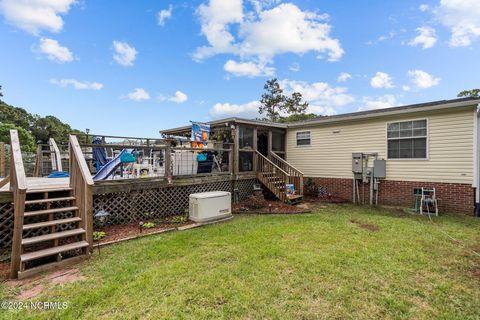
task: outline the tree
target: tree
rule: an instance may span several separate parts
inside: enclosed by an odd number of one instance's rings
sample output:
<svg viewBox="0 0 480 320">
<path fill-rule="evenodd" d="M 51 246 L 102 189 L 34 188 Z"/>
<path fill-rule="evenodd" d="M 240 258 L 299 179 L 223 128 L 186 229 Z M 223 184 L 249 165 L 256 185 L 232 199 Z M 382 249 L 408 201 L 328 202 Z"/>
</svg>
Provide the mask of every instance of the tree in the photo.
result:
<svg viewBox="0 0 480 320">
<path fill-rule="evenodd" d="M 457 96 L 460 97 L 473 97 L 477 98 L 480 97 L 480 89 L 473 89 L 471 90 L 464 90 L 460 92 Z"/>
<path fill-rule="evenodd" d="M 18 133 L 20 143 L 22 151 L 27 152 L 35 152 L 36 146 L 35 140 L 32 134 L 24 128 L 17 126 L 13 124 L 5 123 L 0 123 L 0 142 L 4 142 L 6 144 L 11 144 L 10 137 L 10 129 L 16 129 Z"/>
<path fill-rule="evenodd" d="M 292 115 L 296 115 L 296 116 L 305 114 L 308 107 L 308 102 L 302 102 L 302 94 L 299 92 L 294 92 L 291 97 L 287 98 L 286 101 L 286 110 L 288 114 Z"/>
<path fill-rule="evenodd" d="M 286 98 L 276 78 L 267 81 L 264 87 L 265 93 L 262 94 L 261 103 L 259 110 L 260 115 L 266 113 L 266 120 L 271 120 L 269 121 L 276 122 L 280 117 L 280 112 L 285 110 L 285 106 Z"/>
<path fill-rule="evenodd" d="M 278 121 L 282 123 L 290 122 L 301 121 L 314 119 L 322 117 L 313 113 L 305 113 L 301 114 L 293 114 L 286 117 L 283 117 Z"/>
<path fill-rule="evenodd" d="M 2 88 L 1 84 L 0 87 L 0 97 L 3 97 Z"/>
<path fill-rule="evenodd" d="M 72 132 L 72 128 L 68 125 L 64 123 L 57 118 L 53 116 L 48 116 L 37 119 L 31 129 L 32 133 L 38 141 L 47 142 L 49 138 L 54 138 L 58 144 L 64 144 L 68 142 L 68 134 Z"/>
</svg>

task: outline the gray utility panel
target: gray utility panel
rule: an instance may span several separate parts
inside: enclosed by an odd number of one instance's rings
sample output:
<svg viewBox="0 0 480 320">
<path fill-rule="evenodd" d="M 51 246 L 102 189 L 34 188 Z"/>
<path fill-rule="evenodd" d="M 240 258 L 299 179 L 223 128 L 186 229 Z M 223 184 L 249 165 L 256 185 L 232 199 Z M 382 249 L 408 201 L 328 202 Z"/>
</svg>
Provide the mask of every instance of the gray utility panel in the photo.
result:
<svg viewBox="0 0 480 320">
<path fill-rule="evenodd" d="M 361 174 L 363 171 L 363 154 L 361 153 L 352 153 L 352 172 L 356 174 Z"/>
<path fill-rule="evenodd" d="M 380 160 L 376 159 L 378 160 L 374 160 L 374 178 L 385 179 L 386 177 L 386 160 Z"/>
</svg>

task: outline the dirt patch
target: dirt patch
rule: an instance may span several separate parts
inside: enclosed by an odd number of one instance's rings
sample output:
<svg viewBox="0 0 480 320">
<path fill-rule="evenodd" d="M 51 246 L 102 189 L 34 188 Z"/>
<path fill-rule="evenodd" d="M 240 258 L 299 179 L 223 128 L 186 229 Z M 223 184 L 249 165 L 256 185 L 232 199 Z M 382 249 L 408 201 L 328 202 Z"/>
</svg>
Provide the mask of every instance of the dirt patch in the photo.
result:
<svg viewBox="0 0 480 320">
<path fill-rule="evenodd" d="M 47 275 L 46 280 L 50 283 L 54 285 L 60 285 L 73 282 L 84 280 L 86 279 L 85 277 L 81 275 L 78 269 L 68 269 L 70 270 L 57 271 Z"/>
<path fill-rule="evenodd" d="M 33 287 L 32 288 L 21 291 L 16 297 L 16 299 L 21 300 L 26 300 L 31 299 L 39 295 L 43 291 L 44 287 L 42 284 L 38 284 Z"/>
<path fill-rule="evenodd" d="M 288 204 L 278 201 L 264 200 L 264 206 L 260 208 L 251 208 L 250 204 L 248 199 L 233 205 L 233 213 L 244 213 L 267 214 L 290 214 L 307 213 L 311 212 L 310 206 L 304 204 L 298 205 L 292 205 Z"/>
<path fill-rule="evenodd" d="M 337 197 L 331 194 L 324 194 L 326 195 L 312 196 L 305 196 L 304 199 L 305 202 L 318 203 L 337 203 L 339 204 L 343 203 L 347 203 L 351 202 L 347 200 L 339 197 Z"/>
<path fill-rule="evenodd" d="M 380 230 L 380 229 L 377 225 L 373 224 L 365 223 L 355 219 L 351 219 L 350 222 L 354 224 L 355 224 L 361 228 L 365 229 L 369 231 L 376 232 Z"/>
<path fill-rule="evenodd" d="M 471 277 L 477 280 L 480 280 L 480 266 L 475 266 L 470 269 L 470 273 Z"/>
<path fill-rule="evenodd" d="M 0 280 L 8 279 L 10 274 L 10 262 L 6 261 L 0 263 Z"/>
<path fill-rule="evenodd" d="M 157 232 L 170 229 L 175 228 L 187 226 L 195 223 L 191 221 L 187 221 L 182 223 L 167 223 L 155 224 L 155 226 L 151 228 L 140 228 L 138 223 L 133 223 L 121 225 L 114 225 L 101 228 L 94 231 L 102 231 L 106 233 L 105 237 L 101 239 L 100 243 L 115 241 L 133 237 L 142 235 L 146 235 Z"/>
<path fill-rule="evenodd" d="M 81 281 L 87 279 L 80 273 L 79 269 L 74 268 L 72 269 L 62 269 L 52 272 L 38 275 L 21 280 L 9 280 L 4 283 L 11 289 L 15 289 L 19 293 L 14 297 L 18 300 L 29 300 L 41 294 L 46 289 L 59 285 Z"/>
</svg>

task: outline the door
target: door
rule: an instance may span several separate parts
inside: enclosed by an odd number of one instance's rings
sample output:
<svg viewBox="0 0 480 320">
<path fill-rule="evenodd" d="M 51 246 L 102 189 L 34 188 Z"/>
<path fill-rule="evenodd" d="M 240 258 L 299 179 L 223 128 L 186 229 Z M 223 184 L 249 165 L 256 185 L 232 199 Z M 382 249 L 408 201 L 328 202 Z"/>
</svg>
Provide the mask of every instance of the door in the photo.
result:
<svg viewBox="0 0 480 320">
<path fill-rule="evenodd" d="M 258 130 L 257 135 L 257 151 L 261 153 L 262 155 L 267 156 L 268 156 L 269 149 L 268 142 L 268 131 L 266 131 Z"/>
</svg>

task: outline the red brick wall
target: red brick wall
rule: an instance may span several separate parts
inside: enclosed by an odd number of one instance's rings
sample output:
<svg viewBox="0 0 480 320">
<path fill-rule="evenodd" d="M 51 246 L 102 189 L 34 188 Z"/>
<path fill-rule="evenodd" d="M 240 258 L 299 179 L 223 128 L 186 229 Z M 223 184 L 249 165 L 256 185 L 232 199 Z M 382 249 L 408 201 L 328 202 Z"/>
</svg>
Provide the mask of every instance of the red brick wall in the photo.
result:
<svg viewBox="0 0 480 320">
<path fill-rule="evenodd" d="M 414 192 L 414 188 L 426 187 L 427 188 L 435 188 L 438 200 L 440 212 L 459 213 L 472 215 L 475 203 L 475 188 L 467 184 L 445 183 L 434 183 L 406 181 L 397 181 L 381 180 L 379 187 L 378 203 L 382 205 L 387 205 L 407 207 L 414 207 L 415 201 Z M 330 178 L 312 178 L 316 185 L 326 187 L 328 192 L 337 197 L 352 201 L 352 179 Z M 360 192 L 360 198 L 362 198 L 362 188 L 364 188 L 365 203 L 369 202 L 369 184 L 363 184 L 359 182 Z"/>
</svg>

